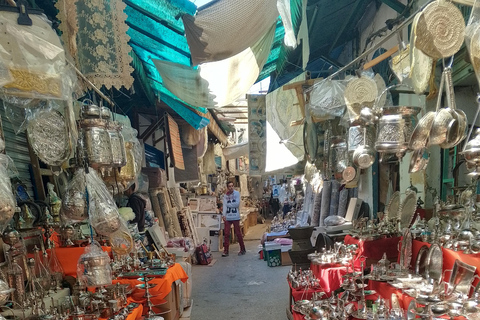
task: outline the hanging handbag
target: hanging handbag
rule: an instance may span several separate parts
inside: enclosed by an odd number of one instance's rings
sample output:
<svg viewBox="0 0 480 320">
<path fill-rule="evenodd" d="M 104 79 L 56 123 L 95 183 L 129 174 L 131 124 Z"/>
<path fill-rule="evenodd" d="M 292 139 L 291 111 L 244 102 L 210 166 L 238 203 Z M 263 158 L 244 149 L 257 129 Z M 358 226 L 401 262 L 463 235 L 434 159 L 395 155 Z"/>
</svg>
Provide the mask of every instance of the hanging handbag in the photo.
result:
<svg viewBox="0 0 480 320">
<path fill-rule="evenodd" d="M 15 0 L 17 6 L 0 5 L 0 89 L 5 95 L 26 98 L 59 99 L 68 99 L 68 94 L 66 88 L 71 88 L 68 77 L 64 77 L 65 67 L 65 52 L 58 36 L 51 26 L 51 22 L 43 15 L 42 11 L 28 8 L 25 0 Z"/>
</svg>

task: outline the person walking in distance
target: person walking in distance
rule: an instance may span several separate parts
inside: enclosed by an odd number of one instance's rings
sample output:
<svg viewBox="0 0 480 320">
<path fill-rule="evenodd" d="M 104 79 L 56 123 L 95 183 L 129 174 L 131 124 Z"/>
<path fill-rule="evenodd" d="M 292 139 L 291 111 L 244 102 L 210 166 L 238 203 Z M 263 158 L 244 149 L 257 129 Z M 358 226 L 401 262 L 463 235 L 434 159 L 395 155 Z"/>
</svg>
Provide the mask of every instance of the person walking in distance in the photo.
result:
<svg viewBox="0 0 480 320">
<path fill-rule="evenodd" d="M 240 204 L 240 194 L 238 191 L 234 190 L 234 186 L 233 182 L 227 182 L 227 191 L 223 198 L 223 212 L 222 217 L 225 225 L 224 230 L 224 251 L 222 257 L 227 257 L 229 253 L 230 233 L 232 223 L 233 225 L 235 234 L 238 240 L 240 247 L 240 251 L 237 255 L 244 255 L 246 252 L 242 234 L 240 228 L 240 212 L 239 208 Z"/>
</svg>

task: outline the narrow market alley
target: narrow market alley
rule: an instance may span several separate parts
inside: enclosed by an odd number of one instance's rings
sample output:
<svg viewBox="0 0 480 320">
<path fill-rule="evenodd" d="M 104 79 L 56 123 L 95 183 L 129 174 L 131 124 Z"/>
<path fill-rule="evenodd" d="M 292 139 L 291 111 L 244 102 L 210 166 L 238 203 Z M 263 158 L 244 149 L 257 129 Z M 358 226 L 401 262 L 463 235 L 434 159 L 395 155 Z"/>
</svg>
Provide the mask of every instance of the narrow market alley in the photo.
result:
<svg viewBox="0 0 480 320">
<path fill-rule="evenodd" d="M 245 239 L 245 243 L 247 251 L 246 255 L 237 256 L 239 249 L 238 244 L 233 244 L 230 248 L 230 256 L 221 258 L 221 252 L 213 252 L 213 258 L 217 261 L 212 265 L 207 266 L 193 265 L 193 284 L 192 292 L 193 306 L 191 312 L 191 320 L 225 319 L 238 320 L 245 320 L 256 319 L 269 320 L 286 319 L 286 309 L 288 302 L 288 286 L 286 278 L 291 266 L 285 266 L 271 267 L 267 266 L 267 262 L 259 259 L 258 248 L 260 238 L 268 225 L 260 224 L 250 229 Z"/>
</svg>

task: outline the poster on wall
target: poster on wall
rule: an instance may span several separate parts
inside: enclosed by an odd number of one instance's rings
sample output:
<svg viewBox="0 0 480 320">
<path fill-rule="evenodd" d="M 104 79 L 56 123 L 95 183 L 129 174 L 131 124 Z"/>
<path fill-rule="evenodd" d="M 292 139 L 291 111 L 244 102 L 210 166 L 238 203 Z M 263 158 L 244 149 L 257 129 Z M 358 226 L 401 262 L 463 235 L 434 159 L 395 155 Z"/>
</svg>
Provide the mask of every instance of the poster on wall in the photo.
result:
<svg viewBox="0 0 480 320">
<path fill-rule="evenodd" d="M 281 186 L 279 185 L 273 185 L 272 188 L 272 194 L 273 198 L 278 198 L 280 194 L 280 192 Z"/>
<path fill-rule="evenodd" d="M 265 173 L 266 153 L 266 95 L 247 95 L 248 107 L 248 113 L 249 123 L 248 127 L 249 141 L 249 172 L 250 176 L 259 176 Z"/>
</svg>

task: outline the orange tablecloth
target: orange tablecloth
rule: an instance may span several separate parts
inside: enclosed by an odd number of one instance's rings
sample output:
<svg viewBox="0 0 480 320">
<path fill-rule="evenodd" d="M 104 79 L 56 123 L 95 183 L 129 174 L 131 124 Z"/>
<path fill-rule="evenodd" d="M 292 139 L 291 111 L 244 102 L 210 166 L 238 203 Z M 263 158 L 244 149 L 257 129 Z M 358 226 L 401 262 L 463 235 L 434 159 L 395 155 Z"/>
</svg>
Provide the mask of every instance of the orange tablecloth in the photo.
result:
<svg viewBox="0 0 480 320">
<path fill-rule="evenodd" d="M 139 306 L 137 308 L 133 309 L 131 313 L 127 316 L 126 320 L 137 320 L 142 319 L 143 307 L 142 303 L 141 305 L 140 303 Z M 99 318 L 99 320 L 107 320 L 107 318 Z"/>
<path fill-rule="evenodd" d="M 77 265 L 79 258 L 85 251 L 85 247 L 65 247 L 63 248 L 55 248 L 57 257 L 63 269 L 66 276 L 72 276 L 77 277 Z M 102 247 L 103 250 L 107 252 L 111 255 L 111 247 Z M 47 250 L 48 254 L 50 254 L 50 250 Z"/>
<path fill-rule="evenodd" d="M 155 284 L 157 285 L 149 290 L 149 293 L 154 297 L 150 300 L 155 304 L 161 304 L 166 296 L 170 293 L 172 285 L 176 280 L 180 280 L 185 283 L 189 277 L 179 263 L 177 263 L 168 269 L 166 274 L 161 278 L 156 278 L 148 283 Z M 130 296 L 130 298 L 133 302 L 142 303 L 146 301 L 144 297 L 145 290 L 136 288 L 134 287 L 138 284 L 144 283 L 134 279 L 116 279 L 118 280 L 113 280 L 113 284 L 117 283 L 126 284 L 130 284 L 131 287 L 135 288 Z"/>
</svg>

